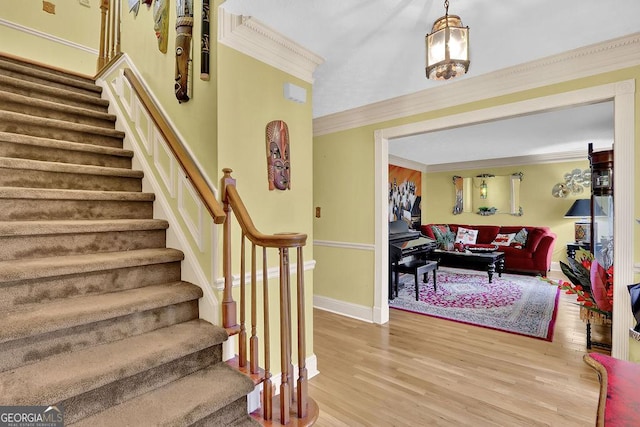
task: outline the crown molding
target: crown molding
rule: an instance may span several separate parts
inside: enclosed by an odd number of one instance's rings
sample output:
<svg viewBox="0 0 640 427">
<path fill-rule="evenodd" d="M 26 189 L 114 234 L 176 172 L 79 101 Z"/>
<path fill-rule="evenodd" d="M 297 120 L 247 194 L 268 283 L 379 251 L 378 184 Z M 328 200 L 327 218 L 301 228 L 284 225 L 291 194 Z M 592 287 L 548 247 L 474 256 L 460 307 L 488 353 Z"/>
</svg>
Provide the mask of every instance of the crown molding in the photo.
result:
<svg viewBox="0 0 640 427">
<path fill-rule="evenodd" d="M 426 166 L 426 172 L 429 173 L 455 171 L 464 170 L 481 169 L 539 164 L 578 161 L 586 161 L 587 158 L 584 150 L 566 152 L 532 155 L 493 159 L 482 160 L 463 162 L 447 163 L 431 165 Z M 389 157 L 389 163 L 391 163 L 391 154 Z"/>
<path fill-rule="evenodd" d="M 219 7 L 218 22 L 218 42 L 307 82 L 313 84 L 313 74 L 318 65 L 322 63 L 324 59 L 290 39 L 282 35 L 253 18 L 229 13 L 223 7 Z"/>
<path fill-rule="evenodd" d="M 415 170 L 423 172 L 427 172 L 428 166 L 422 163 L 417 162 L 407 159 L 393 155 L 389 154 L 388 157 L 388 161 L 389 165 L 393 165 Z"/>
<path fill-rule="evenodd" d="M 466 77 L 445 85 L 374 103 L 346 111 L 317 118 L 313 120 L 314 136 L 318 136 L 414 115 L 508 94 L 608 72 L 639 65 L 640 61 L 640 33 L 635 33 L 626 36 L 591 45 L 493 72 L 473 77 Z"/>
</svg>

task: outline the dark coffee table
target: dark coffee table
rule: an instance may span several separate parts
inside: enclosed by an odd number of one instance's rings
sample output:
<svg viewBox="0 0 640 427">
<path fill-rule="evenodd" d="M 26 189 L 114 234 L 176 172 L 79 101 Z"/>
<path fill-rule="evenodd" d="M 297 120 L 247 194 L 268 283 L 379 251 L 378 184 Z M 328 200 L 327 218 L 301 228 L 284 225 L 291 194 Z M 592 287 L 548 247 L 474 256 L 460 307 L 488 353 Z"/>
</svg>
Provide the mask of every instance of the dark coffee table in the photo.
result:
<svg viewBox="0 0 640 427">
<path fill-rule="evenodd" d="M 439 266 L 447 266 L 467 269 L 484 270 L 488 272 L 489 283 L 491 283 L 494 273 L 497 271 L 499 278 L 504 270 L 504 260 L 505 256 L 503 252 L 477 252 L 473 253 L 450 251 L 435 249 L 429 255 L 429 259 L 437 261 Z"/>
</svg>

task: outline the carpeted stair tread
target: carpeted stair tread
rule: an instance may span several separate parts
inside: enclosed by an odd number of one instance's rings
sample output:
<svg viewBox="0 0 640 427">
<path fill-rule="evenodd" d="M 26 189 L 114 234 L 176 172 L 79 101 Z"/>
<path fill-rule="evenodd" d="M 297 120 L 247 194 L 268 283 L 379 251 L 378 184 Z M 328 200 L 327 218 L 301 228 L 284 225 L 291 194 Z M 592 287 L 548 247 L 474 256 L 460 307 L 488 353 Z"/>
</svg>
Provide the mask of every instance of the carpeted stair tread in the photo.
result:
<svg viewBox="0 0 640 427">
<path fill-rule="evenodd" d="M 83 296 L 72 299 L 16 306 L 0 313 L 0 322 L 3 326 L 0 332 L 0 343 L 68 328 L 123 316 L 133 313 L 140 312 L 202 298 L 202 289 L 188 282 L 176 282 L 171 284 L 154 285 L 122 291 L 95 295 Z"/>
<path fill-rule="evenodd" d="M 74 70 L 66 70 L 44 63 L 39 62 L 2 52 L 0 52 L 0 61 L 8 63 L 11 63 L 20 65 L 43 71 L 48 73 L 80 81 L 86 83 L 95 83 L 95 79 L 91 76 L 73 71 Z"/>
<path fill-rule="evenodd" d="M 45 200 L 49 199 L 56 200 L 83 200 L 132 201 L 154 201 L 156 196 L 152 193 L 135 192 L 125 191 L 106 191 L 84 190 L 62 189 L 17 188 L 15 187 L 0 187 L 0 199 L 32 199 Z"/>
<path fill-rule="evenodd" d="M 144 334 L 105 344 L 86 348 L 67 354 L 60 354 L 38 362 L 0 373 L 0 395 L 4 404 L 17 405 L 39 405 L 43 402 L 58 402 L 100 387 L 120 379 L 129 377 L 193 353 L 222 343 L 227 337 L 226 330 L 199 319 L 188 321 Z"/>
<path fill-rule="evenodd" d="M 70 164 L 27 159 L 10 158 L 0 157 L 0 168 L 40 171 L 63 173 L 80 174 L 110 176 L 132 178 L 143 178 L 144 175 L 142 171 L 122 168 L 116 168 L 100 166 Z"/>
<path fill-rule="evenodd" d="M 71 151 L 79 151 L 107 155 L 131 158 L 133 157 L 133 151 L 121 148 L 113 147 L 109 147 L 98 145 L 94 145 L 87 143 L 81 143 L 34 136 L 19 134 L 4 132 L 0 132 L 0 142 L 9 142 L 18 144 L 31 145 L 35 147 L 45 147 Z"/>
<path fill-rule="evenodd" d="M 151 265 L 184 260 L 184 254 L 179 250 L 168 248 L 153 248 L 118 252 L 112 252 L 78 255 L 73 255 L 62 257 L 39 258 L 19 260 L 0 261 L 0 283 L 37 279 L 47 277 L 86 273 L 92 271 L 101 271 L 129 267 L 139 265 Z"/>
<path fill-rule="evenodd" d="M 19 93 L 24 94 L 28 94 L 36 98 L 54 100 L 61 103 L 78 106 L 80 105 L 100 111 L 106 111 L 110 101 L 95 96 L 77 92 L 72 90 L 54 87 L 43 84 L 28 81 L 1 74 L 0 72 L 0 88 L 7 91 L 12 92 L 15 90 Z"/>
<path fill-rule="evenodd" d="M 99 97 L 102 91 L 101 87 L 92 82 L 69 76 L 62 75 L 51 72 L 42 68 L 36 68 L 6 61 L 0 60 L 0 69 L 7 73 L 17 76 L 19 75 L 26 80 L 49 84 L 50 85 L 57 85 L 74 89 L 82 90 L 82 91 Z"/>
<path fill-rule="evenodd" d="M 40 220 L 32 221 L 0 221 L 0 237 L 9 236 L 43 235 L 50 234 L 67 234 L 90 233 L 117 231 L 148 230 L 167 229 L 169 225 L 166 220 L 154 219 L 121 219 L 117 220 L 62 220 L 44 221 Z"/>
<path fill-rule="evenodd" d="M 11 123 L 20 123 L 32 125 L 36 125 L 44 127 L 72 131 L 89 135 L 107 136 L 113 138 L 124 138 L 125 133 L 116 129 L 70 122 L 63 120 L 52 119 L 43 117 L 38 117 L 30 115 L 8 111 L 0 110 L 0 120 Z"/>
<path fill-rule="evenodd" d="M 253 390 L 253 382 L 245 376 L 227 366 L 223 363 L 218 363 L 189 375 L 155 390 L 144 394 L 92 416 L 86 418 L 72 425 L 77 427 L 124 426 L 184 426 L 189 425 L 221 409 L 225 406 L 237 400 Z M 247 416 L 243 416 L 245 424 L 229 424 L 220 422 L 214 425 L 242 425 L 253 426 L 258 425 L 251 420 L 246 421 Z"/>
<path fill-rule="evenodd" d="M 105 127 L 113 127 L 116 119 L 115 115 L 100 111 L 93 110 L 30 97 L 19 94 L 4 91 L 0 91 L 0 104 L 5 106 L 5 110 L 24 113 L 28 107 L 32 113 L 38 116 L 61 120 L 66 119 L 75 122 L 80 123 L 84 120 L 94 119 L 96 122 L 100 122 Z M 11 103 L 13 107 L 8 107 Z"/>
</svg>

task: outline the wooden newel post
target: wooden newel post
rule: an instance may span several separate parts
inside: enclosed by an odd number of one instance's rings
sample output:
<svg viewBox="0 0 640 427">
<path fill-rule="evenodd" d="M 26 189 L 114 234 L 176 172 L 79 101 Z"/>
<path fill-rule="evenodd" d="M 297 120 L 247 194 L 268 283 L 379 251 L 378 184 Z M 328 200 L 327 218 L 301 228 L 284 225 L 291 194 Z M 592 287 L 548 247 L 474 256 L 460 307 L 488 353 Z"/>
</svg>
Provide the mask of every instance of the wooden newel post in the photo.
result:
<svg viewBox="0 0 640 427">
<path fill-rule="evenodd" d="M 235 186 L 236 182 L 231 176 L 232 169 L 226 168 L 223 171 L 224 175 L 221 182 L 222 197 L 224 210 L 226 216 L 223 229 L 223 270 L 225 281 L 222 305 L 222 315 L 223 327 L 229 328 L 237 326 L 236 303 L 233 299 L 232 292 L 231 257 L 231 222 L 230 217 L 231 208 L 227 196 L 226 188 L 231 185 Z"/>
</svg>

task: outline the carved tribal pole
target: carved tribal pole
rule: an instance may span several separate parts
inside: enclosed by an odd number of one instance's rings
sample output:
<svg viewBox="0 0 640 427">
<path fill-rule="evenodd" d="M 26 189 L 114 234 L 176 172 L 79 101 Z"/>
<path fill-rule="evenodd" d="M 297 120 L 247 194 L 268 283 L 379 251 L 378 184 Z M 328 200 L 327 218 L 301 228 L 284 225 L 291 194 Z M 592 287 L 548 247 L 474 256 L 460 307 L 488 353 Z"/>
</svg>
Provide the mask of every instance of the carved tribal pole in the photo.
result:
<svg viewBox="0 0 640 427">
<path fill-rule="evenodd" d="M 201 48 L 201 72 L 200 76 L 201 80 L 207 81 L 210 79 L 209 70 L 210 44 L 210 0 L 203 0 L 202 7 L 202 25 Z"/>
<path fill-rule="evenodd" d="M 175 87 L 175 95 L 179 102 L 185 102 L 189 101 L 188 90 L 188 72 L 192 38 L 193 16 L 193 5 L 192 0 L 177 0 L 176 39 L 176 64 Z"/>
</svg>

